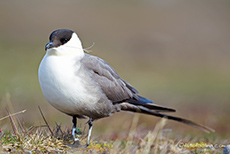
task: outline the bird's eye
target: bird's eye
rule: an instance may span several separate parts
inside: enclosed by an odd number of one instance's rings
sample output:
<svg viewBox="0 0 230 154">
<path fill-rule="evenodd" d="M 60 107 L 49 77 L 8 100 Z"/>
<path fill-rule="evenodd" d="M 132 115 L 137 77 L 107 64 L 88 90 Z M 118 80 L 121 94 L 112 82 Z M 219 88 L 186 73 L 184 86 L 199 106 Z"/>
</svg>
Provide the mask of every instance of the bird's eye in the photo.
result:
<svg viewBox="0 0 230 154">
<path fill-rule="evenodd" d="M 67 38 L 64 38 L 60 39 L 61 43 L 64 44 L 69 41 Z"/>
</svg>

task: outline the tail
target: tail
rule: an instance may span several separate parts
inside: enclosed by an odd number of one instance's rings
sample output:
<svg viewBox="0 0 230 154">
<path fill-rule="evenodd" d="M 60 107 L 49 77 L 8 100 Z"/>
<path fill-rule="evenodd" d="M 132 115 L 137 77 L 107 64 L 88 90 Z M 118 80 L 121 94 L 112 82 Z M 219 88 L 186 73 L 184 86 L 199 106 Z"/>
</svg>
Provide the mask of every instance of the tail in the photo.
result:
<svg viewBox="0 0 230 154">
<path fill-rule="evenodd" d="M 174 112 L 175 112 L 175 110 L 170 108 L 165 107 L 154 104 L 153 103 L 151 100 L 144 98 L 140 96 L 137 96 L 141 99 L 137 100 L 129 100 L 125 102 L 120 104 L 121 108 L 121 110 L 130 111 L 135 112 L 142 113 L 159 117 L 164 118 L 168 118 L 166 119 L 172 120 L 186 124 L 199 129 L 203 131 L 208 133 L 213 132 L 215 132 L 216 131 L 206 126 L 201 125 L 189 120 L 182 118 L 174 116 L 168 115 L 159 112 L 165 111 Z"/>
</svg>

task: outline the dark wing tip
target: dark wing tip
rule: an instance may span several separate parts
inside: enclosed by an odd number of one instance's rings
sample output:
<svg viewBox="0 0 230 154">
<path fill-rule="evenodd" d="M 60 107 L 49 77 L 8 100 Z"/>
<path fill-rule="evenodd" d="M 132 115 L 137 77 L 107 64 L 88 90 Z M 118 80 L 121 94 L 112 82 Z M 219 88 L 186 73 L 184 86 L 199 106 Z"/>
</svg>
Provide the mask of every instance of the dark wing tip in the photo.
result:
<svg viewBox="0 0 230 154">
<path fill-rule="evenodd" d="M 176 112 L 176 110 L 171 108 L 166 107 L 155 104 L 149 103 L 145 103 L 147 104 L 141 105 L 151 110 L 153 110 L 159 112 Z"/>
<path fill-rule="evenodd" d="M 159 112 L 176 112 L 176 110 L 171 108 L 162 106 L 160 105 L 154 104 L 152 100 L 148 99 L 138 95 L 138 100 L 134 100 L 134 99 L 127 100 L 128 103 L 139 106 L 142 106 L 148 109 L 153 110 Z"/>
</svg>

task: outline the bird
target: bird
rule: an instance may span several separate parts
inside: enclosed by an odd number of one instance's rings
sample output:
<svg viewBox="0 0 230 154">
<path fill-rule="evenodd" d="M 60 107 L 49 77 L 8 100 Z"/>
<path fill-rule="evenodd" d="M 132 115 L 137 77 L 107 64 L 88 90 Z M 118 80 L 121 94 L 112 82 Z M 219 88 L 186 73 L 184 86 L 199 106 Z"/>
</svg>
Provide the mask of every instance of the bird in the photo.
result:
<svg viewBox="0 0 230 154">
<path fill-rule="evenodd" d="M 78 36 L 73 30 L 67 29 L 57 29 L 50 34 L 49 39 L 50 42 L 45 45 L 45 50 L 46 52 L 39 66 L 38 72 L 38 76 L 41 89 L 44 96 L 51 105 L 58 110 L 72 117 L 73 126 L 72 129 L 72 135 L 75 142 L 79 139 L 75 137 L 76 131 L 77 119 L 88 118 L 88 126 L 89 126 L 86 146 L 90 145 L 90 139 L 93 125 L 93 121 L 110 116 L 114 113 L 122 111 L 128 111 L 156 116 L 158 117 L 165 118 L 186 124 L 204 131 L 208 133 L 215 131 L 208 127 L 183 118 L 178 117 L 166 114 L 161 112 L 176 112 L 175 109 L 155 104 L 152 100 L 146 98 L 139 95 L 138 91 L 130 84 L 121 78 L 120 77 L 113 67 L 112 67 L 104 60 L 96 56 L 94 56 L 84 52 L 81 41 Z"/>
</svg>

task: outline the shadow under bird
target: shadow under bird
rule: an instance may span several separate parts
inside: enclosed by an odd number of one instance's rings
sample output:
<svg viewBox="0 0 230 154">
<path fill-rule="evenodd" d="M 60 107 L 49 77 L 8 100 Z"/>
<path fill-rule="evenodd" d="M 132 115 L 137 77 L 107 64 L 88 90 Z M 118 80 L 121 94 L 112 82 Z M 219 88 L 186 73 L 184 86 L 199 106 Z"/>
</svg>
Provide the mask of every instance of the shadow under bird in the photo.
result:
<svg viewBox="0 0 230 154">
<path fill-rule="evenodd" d="M 181 122 L 207 132 L 214 131 L 210 128 L 182 118 L 164 114 L 160 112 L 175 112 L 175 110 L 173 109 L 155 104 L 150 100 L 139 95 L 137 90 L 134 87 L 124 80 L 120 78 L 116 71 L 105 61 L 101 58 L 84 53 L 81 42 L 77 35 L 74 31 L 66 29 L 59 29 L 52 32 L 49 38 L 50 43 L 47 43 L 45 47 L 46 53 L 40 64 L 38 72 L 41 89 L 45 97 L 50 104 L 58 110 L 73 117 L 73 125 L 72 134 L 75 141 L 79 138 L 75 138 L 77 118 L 89 118 L 88 122 L 89 128 L 88 132 L 87 145 L 89 145 L 93 122 L 95 120 L 102 118 L 111 116 L 113 113 L 121 111 L 129 111 L 147 114 L 159 117 L 164 117 L 171 120 Z"/>
</svg>

